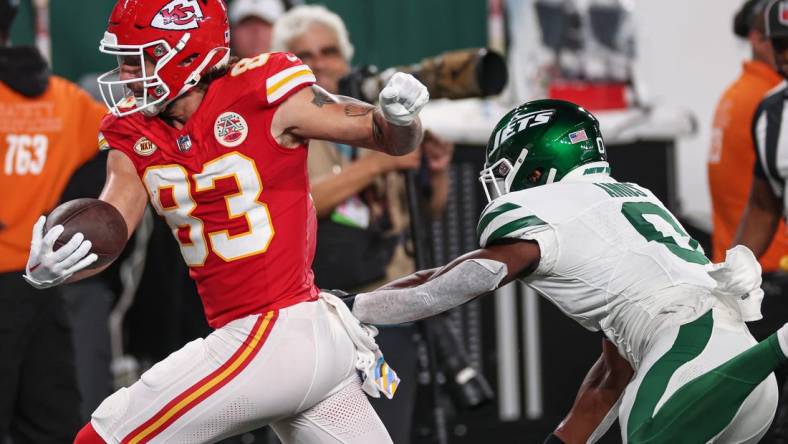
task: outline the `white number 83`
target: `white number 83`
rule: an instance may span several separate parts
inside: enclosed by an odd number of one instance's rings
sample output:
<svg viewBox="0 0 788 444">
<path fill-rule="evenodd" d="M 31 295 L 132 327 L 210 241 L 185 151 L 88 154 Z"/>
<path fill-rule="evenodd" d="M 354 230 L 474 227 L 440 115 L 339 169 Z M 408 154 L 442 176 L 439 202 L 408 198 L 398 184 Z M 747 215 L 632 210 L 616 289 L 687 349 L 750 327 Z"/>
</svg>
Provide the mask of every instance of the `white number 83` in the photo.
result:
<svg viewBox="0 0 788 444">
<path fill-rule="evenodd" d="M 245 217 L 248 231 L 233 235 L 226 229 L 205 233 L 204 222 L 192 214 L 198 206 L 192 196 L 187 172 L 182 166 L 176 165 L 157 166 L 148 168 L 143 175 L 143 180 L 149 193 L 151 202 L 157 212 L 165 218 L 179 243 L 183 257 L 190 267 L 203 265 L 208 255 L 209 249 L 206 241 L 210 240 L 211 250 L 224 261 L 233 261 L 265 252 L 274 236 L 274 232 L 267 206 L 257 200 L 263 188 L 256 166 L 253 160 L 236 152 L 232 152 L 206 163 L 202 172 L 192 175 L 196 193 L 209 191 L 215 188 L 217 179 L 234 178 L 239 192 L 224 196 L 227 214 L 230 219 Z M 168 190 L 172 198 L 164 199 L 163 190 Z"/>
</svg>

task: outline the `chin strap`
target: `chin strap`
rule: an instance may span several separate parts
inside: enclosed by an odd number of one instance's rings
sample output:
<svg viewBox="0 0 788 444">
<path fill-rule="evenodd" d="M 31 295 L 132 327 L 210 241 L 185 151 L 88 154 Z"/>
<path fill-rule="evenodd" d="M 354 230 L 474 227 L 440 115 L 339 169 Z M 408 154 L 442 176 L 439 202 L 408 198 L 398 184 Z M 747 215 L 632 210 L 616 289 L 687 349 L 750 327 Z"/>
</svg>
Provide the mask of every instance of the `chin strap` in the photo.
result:
<svg viewBox="0 0 788 444">
<path fill-rule="evenodd" d="M 189 76 L 185 81 L 184 85 L 176 96 L 176 98 L 179 97 L 187 91 L 198 84 L 202 77 L 202 72 L 206 67 L 211 66 L 211 69 L 218 69 L 227 65 L 230 57 L 230 50 L 226 47 L 216 47 L 210 51 L 203 61 Z M 220 51 L 224 51 L 224 55 L 219 60 L 219 61 L 211 65 L 214 58 Z"/>
<path fill-rule="evenodd" d="M 568 172 L 559 181 L 563 182 L 576 181 L 591 181 L 598 180 L 601 174 L 602 175 L 609 178 L 611 169 L 608 162 L 604 161 L 598 161 L 581 165 Z"/>
</svg>

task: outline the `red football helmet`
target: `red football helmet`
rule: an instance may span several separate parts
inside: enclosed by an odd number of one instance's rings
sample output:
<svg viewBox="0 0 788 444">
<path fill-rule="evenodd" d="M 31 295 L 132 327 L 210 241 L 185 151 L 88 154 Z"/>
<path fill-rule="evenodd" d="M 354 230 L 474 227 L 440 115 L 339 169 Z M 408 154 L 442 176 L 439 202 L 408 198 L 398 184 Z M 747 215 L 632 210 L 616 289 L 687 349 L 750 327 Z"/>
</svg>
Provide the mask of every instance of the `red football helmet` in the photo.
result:
<svg viewBox="0 0 788 444">
<path fill-rule="evenodd" d="M 114 114 L 120 116 L 140 111 L 149 116 L 156 115 L 169 103 L 196 85 L 204 74 L 213 68 L 223 66 L 229 61 L 229 44 L 230 34 L 226 8 L 223 0 L 118 0 L 111 14 L 108 26 L 99 48 L 101 52 L 121 57 L 138 56 L 143 75 L 139 78 L 120 80 L 120 68 L 106 73 L 99 77 L 98 81 L 104 101 Z M 127 86 L 140 81 L 145 88 L 136 97 Z M 152 72 L 147 72 L 145 61 L 147 57 L 155 66 Z"/>
</svg>

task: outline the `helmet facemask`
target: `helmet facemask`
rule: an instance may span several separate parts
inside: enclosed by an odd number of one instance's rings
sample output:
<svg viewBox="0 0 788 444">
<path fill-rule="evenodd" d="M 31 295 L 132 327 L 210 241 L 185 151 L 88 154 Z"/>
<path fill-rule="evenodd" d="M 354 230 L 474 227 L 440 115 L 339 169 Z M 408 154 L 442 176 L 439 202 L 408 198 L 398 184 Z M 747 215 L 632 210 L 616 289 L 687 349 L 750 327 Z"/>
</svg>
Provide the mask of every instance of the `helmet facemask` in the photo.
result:
<svg viewBox="0 0 788 444">
<path fill-rule="evenodd" d="M 119 66 L 124 58 L 138 57 L 142 73 L 140 77 L 124 80 L 120 80 L 120 67 L 106 73 L 102 75 L 97 79 L 104 102 L 116 116 L 124 116 L 137 112 L 141 112 L 147 116 L 154 116 L 164 109 L 167 99 L 170 94 L 170 89 L 158 74 L 159 70 L 169 62 L 183 47 L 189 38 L 189 33 L 185 34 L 177 46 L 173 49 L 165 40 L 157 40 L 141 45 L 122 45 L 117 43 L 117 39 L 112 33 L 105 33 L 99 48 L 102 53 L 117 56 Z M 160 55 L 152 72 L 147 72 L 146 60 L 147 50 L 154 54 Z M 136 96 L 128 85 L 142 82 L 142 96 Z"/>
<path fill-rule="evenodd" d="M 179 91 L 173 96 L 171 87 L 162 79 L 160 72 L 171 63 L 176 56 L 184 50 L 190 38 L 190 33 L 185 33 L 173 48 L 164 40 L 155 40 L 142 45 L 122 45 L 117 43 L 117 38 L 107 31 L 100 44 L 100 52 L 118 57 L 119 66 L 123 58 L 138 57 L 142 72 L 140 77 L 124 80 L 120 80 L 120 67 L 99 76 L 98 81 L 103 100 L 115 116 L 123 116 L 139 112 L 149 117 L 156 116 L 173 101 L 198 84 L 201 78 L 201 74 L 209 64 L 213 63 L 212 69 L 226 65 L 229 59 L 229 49 L 225 47 L 217 47 L 208 52 L 199 65 L 188 75 Z M 135 95 L 128 85 L 142 82 L 142 96 Z M 156 61 L 153 72 L 148 72 L 146 57 L 150 60 L 152 53 Z M 224 51 L 223 56 L 215 62 L 216 55 Z"/>
<path fill-rule="evenodd" d="M 488 201 L 491 202 L 497 198 L 509 192 L 509 188 L 507 185 L 506 180 L 512 168 L 511 163 L 506 159 L 501 159 L 491 166 L 482 170 L 480 174 L 479 178 Z"/>
<path fill-rule="evenodd" d="M 510 192 L 515 178 L 529 152 L 528 148 L 523 148 L 514 165 L 507 158 L 501 158 L 490 166 L 481 171 L 479 179 L 481 183 L 489 203 L 499 197 Z"/>
</svg>

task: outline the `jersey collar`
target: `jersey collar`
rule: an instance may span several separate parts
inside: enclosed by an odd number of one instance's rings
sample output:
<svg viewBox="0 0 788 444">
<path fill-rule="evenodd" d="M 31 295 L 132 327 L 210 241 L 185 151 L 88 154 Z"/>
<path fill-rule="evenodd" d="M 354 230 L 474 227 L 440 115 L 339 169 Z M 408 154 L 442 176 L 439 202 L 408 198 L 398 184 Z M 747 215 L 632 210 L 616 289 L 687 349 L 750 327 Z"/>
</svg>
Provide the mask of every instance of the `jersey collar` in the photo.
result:
<svg viewBox="0 0 788 444">
<path fill-rule="evenodd" d="M 572 170 L 564 176 L 559 182 L 616 182 L 610 175 L 610 167 L 608 162 L 604 161 L 599 161 L 582 165 Z"/>
</svg>

